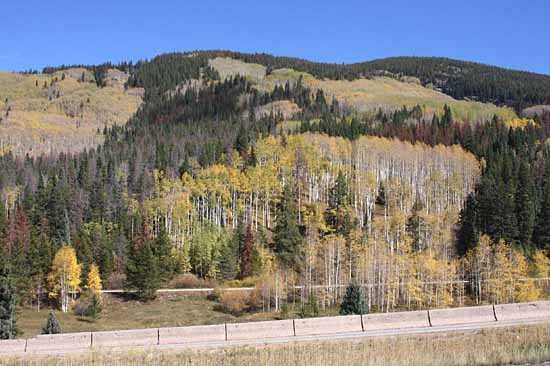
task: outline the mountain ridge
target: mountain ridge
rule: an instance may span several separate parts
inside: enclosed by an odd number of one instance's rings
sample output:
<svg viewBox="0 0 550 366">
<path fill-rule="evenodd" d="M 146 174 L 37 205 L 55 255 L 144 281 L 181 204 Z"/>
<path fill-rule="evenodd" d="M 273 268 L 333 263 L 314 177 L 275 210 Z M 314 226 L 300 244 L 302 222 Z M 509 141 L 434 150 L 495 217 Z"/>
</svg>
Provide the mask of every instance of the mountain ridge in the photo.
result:
<svg viewBox="0 0 550 366">
<path fill-rule="evenodd" d="M 122 62 L 116 65 L 109 63 L 98 65 L 90 65 L 86 67 L 100 68 L 104 65 L 109 65 L 115 68 L 121 68 L 125 71 L 138 69 L 142 66 L 164 57 L 183 56 L 198 56 L 206 58 L 228 57 L 250 63 L 262 64 L 268 68 L 268 72 L 273 69 L 288 68 L 303 72 L 307 72 L 318 78 L 324 79 L 349 80 L 389 73 L 417 77 L 424 86 L 432 86 L 457 99 L 470 99 L 512 107 L 519 113 L 522 109 L 535 105 L 550 103 L 550 75 L 528 71 L 518 70 L 471 61 L 467 61 L 435 56 L 398 56 L 345 64 L 318 62 L 295 57 L 277 56 L 266 53 L 245 53 L 226 50 L 194 50 L 196 51 L 164 53 L 147 60 L 142 60 L 135 62 Z M 46 67 L 41 71 L 49 72 L 71 67 L 84 65 L 64 65 L 57 67 Z"/>
</svg>

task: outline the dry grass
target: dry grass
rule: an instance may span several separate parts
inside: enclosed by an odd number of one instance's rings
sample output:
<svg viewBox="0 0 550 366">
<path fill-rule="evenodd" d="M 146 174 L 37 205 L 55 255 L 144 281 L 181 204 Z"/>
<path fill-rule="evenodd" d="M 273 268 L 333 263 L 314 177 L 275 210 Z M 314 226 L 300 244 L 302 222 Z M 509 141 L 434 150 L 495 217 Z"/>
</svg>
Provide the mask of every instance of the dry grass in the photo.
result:
<svg viewBox="0 0 550 366">
<path fill-rule="evenodd" d="M 67 313 L 55 312 L 64 333 L 75 332 L 109 330 L 143 328 L 214 324 L 237 321 L 235 317 L 215 310 L 216 302 L 207 300 L 203 295 L 188 295 L 168 294 L 160 296 L 154 301 L 144 303 L 132 300 L 126 301 L 119 297 L 103 294 L 103 314 L 96 322 L 92 322 L 88 319 L 80 317 L 71 312 Z M 23 332 L 21 337 L 28 338 L 40 333 L 40 329 L 45 323 L 49 310 L 45 309 L 39 312 L 33 309 L 25 308 L 20 308 L 18 312 L 17 325 Z"/>
<path fill-rule="evenodd" d="M 259 82 L 265 78 L 267 68 L 263 65 L 251 63 L 247 63 L 229 58 L 223 58 L 220 57 L 209 60 L 209 66 L 217 70 L 223 80 L 224 79 L 237 75 L 246 76 L 250 81 Z"/>
<path fill-rule="evenodd" d="M 206 350 L 142 350 L 123 353 L 93 352 L 80 355 L 47 357 L 11 358 L 0 362 L 3 365 L 43 365 L 48 366 L 83 365 L 114 366 L 147 365 L 171 366 L 180 365 L 194 365 L 198 366 L 215 365 L 243 366 L 248 365 L 330 365 L 339 366 L 430 365 L 462 365 L 467 366 L 484 365 L 534 364 L 550 360 L 550 326 L 524 326 L 515 328 L 505 328 L 463 333 L 454 333 L 443 335 L 402 336 L 348 341 L 320 342 L 287 344 L 262 347 L 248 347 Z"/>
<path fill-rule="evenodd" d="M 162 294 L 155 300 L 147 303 L 131 300 L 127 301 L 117 296 L 107 294 L 103 294 L 103 311 L 101 317 L 93 323 L 87 318 L 80 317 L 71 312 L 65 313 L 57 311 L 55 312 L 64 333 L 108 330 L 201 325 L 266 320 L 272 320 L 278 318 L 281 314 L 274 312 L 268 312 L 244 313 L 239 316 L 235 316 L 221 311 L 219 302 L 208 300 L 205 294 Z M 30 338 L 38 334 L 45 323 L 50 309 L 42 309 L 39 313 L 34 309 L 26 308 L 18 308 L 17 323 L 22 333 L 19 338 Z M 327 309 L 321 315 L 333 315 L 337 313 L 337 309 Z M 295 309 L 292 314 L 296 315 L 299 309 Z"/>
</svg>

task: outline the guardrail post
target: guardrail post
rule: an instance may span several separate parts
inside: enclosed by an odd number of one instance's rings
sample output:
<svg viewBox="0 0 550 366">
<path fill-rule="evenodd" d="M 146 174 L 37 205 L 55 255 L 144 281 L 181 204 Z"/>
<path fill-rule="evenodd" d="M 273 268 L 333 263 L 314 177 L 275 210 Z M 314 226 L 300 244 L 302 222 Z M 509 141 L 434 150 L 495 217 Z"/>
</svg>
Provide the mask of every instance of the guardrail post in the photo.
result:
<svg viewBox="0 0 550 366">
<path fill-rule="evenodd" d="M 495 305 L 493 302 L 492 306 L 493 310 L 494 319 L 497 323 L 498 319 L 496 313 Z"/>
<path fill-rule="evenodd" d="M 430 328 L 431 327 L 433 326 L 431 320 L 429 309 L 427 311 L 428 320 Z"/>
<path fill-rule="evenodd" d="M 160 345 L 160 328 L 157 328 L 157 345 Z"/>
<path fill-rule="evenodd" d="M 360 315 L 361 323 L 362 330 L 363 332 L 365 331 L 363 319 L 363 314 Z"/>
<path fill-rule="evenodd" d="M 24 351 L 26 354 L 27 350 L 28 339 L 25 339 L 25 346 Z"/>
<path fill-rule="evenodd" d="M 93 348 L 93 332 L 91 332 L 90 337 L 90 348 Z"/>
<path fill-rule="evenodd" d="M 228 339 L 227 324 L 228 323 L 224 323 L 225 333 L 225 341 L 229 340 Z"/>
<path fill-rule="evenodd" d="M 292 319 L 293 329 L 293 335 L 296 336 L 296 330 L 295 323 L 295 319 Z"/>
</svg>

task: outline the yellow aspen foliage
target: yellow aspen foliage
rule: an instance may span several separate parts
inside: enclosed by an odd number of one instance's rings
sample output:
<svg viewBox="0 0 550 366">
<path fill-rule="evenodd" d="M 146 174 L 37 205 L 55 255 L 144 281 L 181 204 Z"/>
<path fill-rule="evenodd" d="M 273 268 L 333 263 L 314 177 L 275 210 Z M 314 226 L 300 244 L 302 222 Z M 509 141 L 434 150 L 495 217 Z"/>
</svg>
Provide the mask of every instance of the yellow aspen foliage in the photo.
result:
<svg viewBox="0 0 550 366">
<path fill-rule="evenodd" d="M 102 281 L 100 275 L 98 266 L 95 264 L 91 264 L 89 272 L 87 278 L 87 287 L 92 293 L 96 293 L 99 294 L 102 289 Z"/>
<path fill-rule="evenodd" d="M 550 277 L 550 259 L 547 252 L 541 250 L 537 250 L 533 256 L 533 272 L 534 276 L 538 278 L 542 278 L 546 279 L 546 278 Z"/>
<path fill-rule="evenodd" d="M 537 250 L 533 256 L 533 271 L 532 269 L 533 276 L 539 279 L 537 282 L 537 286 L 541 291 L 542 293 L 546 295 L 550 294 L 550 260 L 549 256 L 547 252 L 541 250 Z"/>
<path fill-rule="evenodd" d="M 51 271 L 48 276 L 48 282 L 50 290 L 49 296 L 53 298 L 58 298 L 63 312 L 67 312 L 69 307 L 70 297 L 74 299 L 75 293 L 79 289 L 81 272 L 81 266 L 78 264 L 75 250 L 71 247 L 66 245 L 59 249 L 55 256 L 52 264 Z"/>
<path fill-rule="evenodd" d="M 515 280 L 514 292 L 514 301 L 519 302 L 537 301 L 540 296 L 540 290 L 535 286 L 535 282 L 530 278 L 528 278 L 529 270 L 528 262 L 524 255 L 517 250 L 511 248 L 511 259 L 512 275 Z"/>
</svg>

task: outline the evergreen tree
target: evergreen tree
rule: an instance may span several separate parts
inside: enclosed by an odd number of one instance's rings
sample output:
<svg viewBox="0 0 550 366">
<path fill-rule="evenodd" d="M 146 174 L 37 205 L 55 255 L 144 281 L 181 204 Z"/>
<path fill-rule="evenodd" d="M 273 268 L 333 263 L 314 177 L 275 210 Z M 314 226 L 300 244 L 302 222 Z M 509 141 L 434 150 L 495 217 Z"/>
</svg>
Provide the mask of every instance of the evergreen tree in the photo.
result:
<svg viewBox="0 0 550 366">
<path fill-rule="evenodd" d="M 94 261 L 92 250 L 90 243 L 91 238 L 87 235 L 83 235 L 83 231 L 82 229 L 80 235 L 76 238 L 74 242 L 74 246 L 76 253 L 78 261 L 82 266 L 82 273 L 85 278 L 88 274 L 89 268 Z"/>
<path fill-rule="evenodd" d="M 531 170 L 527 161 L 523 160 L 522 159 L 518 173 L 518 188 L 516 194 L 516 214 L 518 226 L 518 236 L 517 238 L 521 245 L 527 248 L 531 244 L 536 217 L 535 208 L 535 188 L 532 175 Z"/>
<path fill-rule="evenodd" d="M 295 194 L 293 188 L 293 182 L 287 181 L 277 206 L 277 218 L 273 238 L 273 249 L 283 266 L 291 269 L 299 270 L 303 257 L 303 251 L 302 244 L 303 240 L 298 223 L 298 209 L 295 200 Z"/>
<path fill-rule="evenodd" d="M 241 249 L 244 245 L 245 239 L 244 225 L 240 220 L 233 233 L 232 237 L 223 245 L 220 251 L 220 259 L 219 266 L 221 278 L 225 280 L 234 280 L 240 273 L 240 257 Z"/>
<path fill-rule="evenodd" d="M 150 300 L 156 298 L 156 291 L 160 285 L 160 278 L 157 259 L 154 255 L 151 247 L 152 239 L 147 225 L 143 224 L 142 233 L 130 247 L 129 254 L 125 270 L 126 274 L 126 281 L 125 285 L 127 289 L 136 291 L 138 298 L 142 300 Z"/>
<path fill-rule="evenodd" d="M 537 223 L 534 232 L 534 240 L 538 247 L 542 249 L 550 249 L 550 174 L 547 174 L 545 178 L 544 184 L 542 190 L 542 194 L 540 208 L 536 221 Z"/>
<path fill-rule="evenodd" d="M 255 167 L 257 164 L 257 157 L 256 155 L 254 146 L 252 146 L 250 154 L 247 161 L 247 165 L 250 166 Z"/>
<path fill-rule="evenodd" d="M 248 152 L 249 140 L 248 134 L 246 130 L 242 124 L 241 126 L 235 141 L 234 148 L 243 156 Z"/>
<path fill-rule="evenodd" d="M 510 243 L 516 239 L 518 235 L 518 223 L 516 215 L 516 199 L 515 199 L 517 188 L 517 175 L 514 171 L 514 161 L 511 155 L 507 154 L 503 157 L 501 179 L 498 180 L 497 186 L 499 197 L 499 211 L 497 211 L 500 219 L 501 224 L 500 233 L 494 237 L 497 238 L 501 238 Z"/>
<path fill-rule="evenodd" d="M 160 276 L 163 281 L 169 280 L 173 276 L 174 272 L 170 255 L 171 245 L 170 239 L 164 223 L 160 223 L 159 232 L 155 240 L 155 244 L 153 252 L 155 256 L 158 263 L 159 271 Z"/>
<path fill-rule="evenodd" d="M 0 200 L 0 239 L 1 241 L 4 236 L 7 228 L 7 215 L 6 208 L 5 208 L 3 200 Z"/>
<path fill-rule="evenodd" d="M 385 189 L 384 185 L 380 185 L 380 187 L 376 199 L 375 203 L 378 205 L 385 206 L 386 204 L 386 196 Z"/>
<path fill-rule="evenodd" d="M 348 208 L 348 189 L 346 180 L 342 171 L 339 171 L 338 175 L 334 184 L 329 192 L 329 197 L 327 210 L 325 212 L 325 221 L 331 232 L 347 237 L 352 229 L 353 223 Z"/>
<path fill-rule="evenodd" d="M 248 277 L 252 275 L 252 260 L 254 245 L 254 236 L 253 236 L 251 224 L 248 224 L 247 226 L 245 239 L 243 244 L 240 249 L 240 277 L 244 278 Z"/>
<path fill-rule="evenodd" d="M 445 128 L 451 125 L 453 120 L 451 108 L 446 104 L 444 106 L 444 112 L 442 117 L 440 121 L 441 127 Z"/>
<path fill-rule="evenodd" d="M 17 333 L 16 318 L 16 297 L 14 284 L 7 270 L 4 266 L 0 266 L 0 339 L 14 339 Z"/>
<path fill-rule="evenodd" d="M 459 228 L 457 234 L 457 253 L 461 256 L 465 255 L 468 251 L 476 245 L 479 239 L 477 212 L 477 202 L 474 194 L 469 194 L 466 200 L 464 207 L 461 211 L 459 219 Z"/>
<path fill-rule="evenodd" d="M 98 293 L 93 293 L 92 296 L 91 301 L 87 309 L 86 310 L 86 316 L 88 316 L 94 320 L 94 321 L 98 319 L 103 309 L 101 302 L 101 299 Z"/>
<path fill-rule="evenodd" d="M 340 314 L 343 315 L 360 314 L 364 314 L 368 313 L 368 309 L 364 301 L 361 287 L 357 283 L 351 282 L 346 289 L 346 293 L 340 307 Z"/>
<path fill-rule="evenodd" d="M 219 273 L 223 280 L 233 280 L 237 277 L 238 269 L 238 260 L 237 256 L 238 248 L 237 243 L 233 238 L 227 241 L 221 248 L 220 252 Z"/>
<path fill-rule="evenodd" d="M 38 224 L 37 233 L 37 237 L 41 261 L 40 265 L 42 270 L 42 273 L 46 274 L 49 270 L 54 257 L 54 249 L 51 241 L 49 237 L 49 224 L 47 218 L 43 217 Z"/>
<path fill-rule="evenodd" d="M 57 178 L 51 178 L 48 182 L 46 189 L 48 200 L 46 206 L 47 216 L 50 227 L 51 238 L 55 243 L 57 248 L 61 246 L 62 243 L 68 243 L 66 240 L 66 218 L 65 191 L 60 180 Z"/>
<path fill-rule="evenodd" d="M 407 221 L 406 228 L 407 232 L 412 240 L 412 245 L 414 250 L 420 251 L 425 249 L 425 240 L 428 228 L 421 214 L 423 207 L 422 201 L 418 197 L 412 207 L 412 214 Z"/>
<path fill-rule="evenodd" d="M 60 334 L 61 330 L 60 325 L 53 311 L 50 311 L 48 315 L 47 321 L 43 328 L 42 329 L 42 334 L 48 335 L 55 334 Z"/>
</svg>

